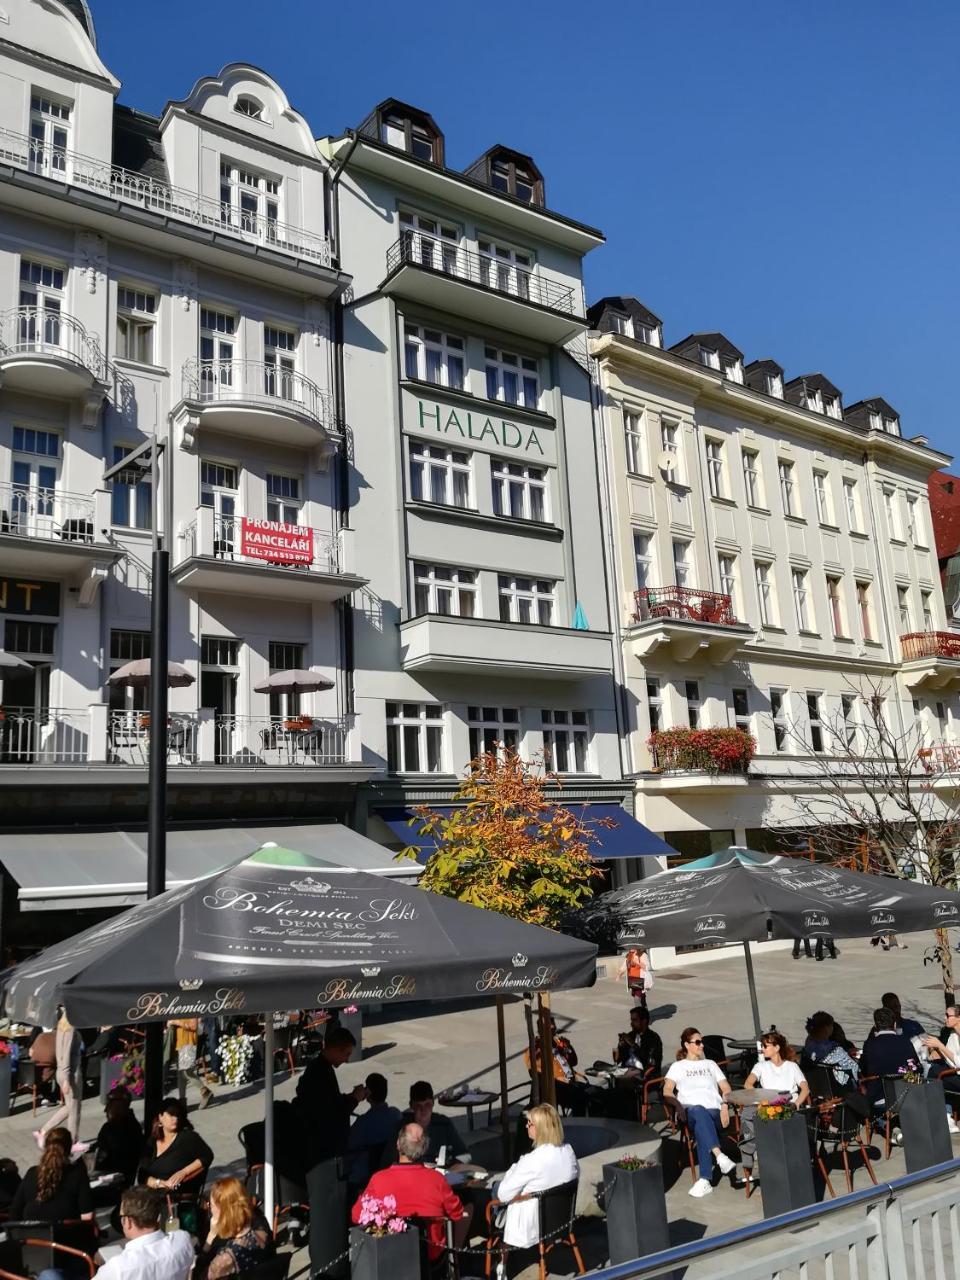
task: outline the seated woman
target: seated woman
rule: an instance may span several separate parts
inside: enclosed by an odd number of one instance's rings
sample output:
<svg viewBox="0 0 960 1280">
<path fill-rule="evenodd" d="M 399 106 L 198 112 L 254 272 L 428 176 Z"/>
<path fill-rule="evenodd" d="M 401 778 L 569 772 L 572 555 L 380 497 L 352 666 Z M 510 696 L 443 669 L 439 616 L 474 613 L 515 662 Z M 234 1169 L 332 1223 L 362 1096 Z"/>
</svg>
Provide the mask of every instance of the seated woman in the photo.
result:
<svg viewBox="0 0 960 1280">
<path fill-rule="evenodd" d="M 782 1034 L 770 1031 L 760 1037 L 761 1057 L 745 1080 L 745 1088 L 758 1087 L 777 1091 L 798 1106 L 804 1105 L 810 1097 L 810 1087 L 795 1059 L 794 1052 Z M 741 1134 L 740 1149 L 745 1172 L 752 1172 L 755 1154 L 754 1130 L 756 1107 L 746 1107 L 741 1115 Z"/>
<path fill-rule="evenodd" d="M 194 1130 L 187 1117 L 185 1103 L 173 1097 L 164 1099 L 154 1124 L 138 1171 L 138 1182 L 156 1189 L 179 1192 L 188 1195 L 200 1193 L 208 1169 L 213 1160 L 213 1153 L 207 1144 Z"/>
<path fill-rule="evenodd" d="M 243 1184 L 236 1177 L 221 1177 L 214 1182 L 210 1194 L 210 1229 L 203 1247 L 199 1252 L 193 1275 L 196 1280 L 218 1280 L 222 1277 L 240 1275 L 256 1267 L 273 1254 L 273 1243 L 266 1221 L 257 1211 Z"/>
<path fill-rule="evenodd" d="M 714 1161 L 722 1173 L 730 1173 L 735 1167 L 734 1162 L 720 1148 L 722 1130 L 729 1122 L 728 1108 L 723 1099 L 730 1091 L 730 1086 L 719 1066 L 705 1057 L 703 1039 L 697 1028 L 683 1030 L 677 1059 L 667 1071 L 663 1091 L 665 1099 L 676 1097 L 686 1113 L 686 1122 L 696 1147 L 700 1176 L 688 1194 L 701 1198 L 711 1192 Z"/>
<path fill-rule="evenodd" d="M 827 1067 L 839 1089 L 853 1089 L 857 1085 L 859 1070 L 858 1064 L 836 1038 L 837 1033 L 833 1016 L 822 1009 L 811 1015 L 806 1024 L 807 1035 L 802 1054 L 803 1059 L 814 1065 Z"/>
<path fill-rule="evenodd" d="M 92 1222 L 94 1215 L 94 1205 L 85 1164 L 82 1160 L 71 1163 L 71 1150 L 73 1139 L 69 1130 L 64 1127 L 56 1127 L 47 1132 L 39 1164 L 28 1170 L 11 1200 L 9 1215 L 12 1221 L 39 1220 L 51 1222 L 81 1219 Z"/>
<path fill-rule="evenodd" d="M 571 1146 L 565 1142 L 561 1120 L 555 1108 L 547 1103 L 529 1108 L 525 1113 L 528 1135 L 534 1147 L 507 1170 L 497 1189 L 497 1200 L 507 1205 L 503 1236 L 504 1243 L 509 1247 L 524 1248 L 536 1245 L 539 1240 L 539 1213 L 537 1200 L 533 1199 L 512 1204 L 507 1203 L 526 1193 L 549 1190 L 579 1178 L 579 1164 Z"/>
<path fill-rule="evenodd" d="M 144 1145 L 143 1130 L 132 1110 L 130 1094 L 124 1087 L 118 1086 L 109 1092 L 104 1110 L 105 1122 L 101 1127 L 96 1142 L 95 1170 L 98 1174 L 117 1173 L 123 1178 L 120 1187 L 129 1186 L 134 1182 Z"/>
</svg>

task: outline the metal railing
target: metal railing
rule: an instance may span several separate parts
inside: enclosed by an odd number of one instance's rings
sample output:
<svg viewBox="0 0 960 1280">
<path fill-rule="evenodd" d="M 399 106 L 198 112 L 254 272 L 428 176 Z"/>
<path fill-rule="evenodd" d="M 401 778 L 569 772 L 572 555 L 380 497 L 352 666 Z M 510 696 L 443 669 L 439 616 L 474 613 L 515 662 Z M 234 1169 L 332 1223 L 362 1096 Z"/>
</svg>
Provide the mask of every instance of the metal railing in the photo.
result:
<svg viewBox="0 0 960 1280">
<path fill-rule="evenodd" d="M 917 758 L 923 771 L 928 774 L 952 773 L 960 772 L 960 744 L 940 742 L 930 746 L 920 748 L 917 753 Z"/>
<path fill-rule="evenodd" d="M 676 585 L 670 586 L 641 588 L 634 593 L 635 605 L 634 622 L 660 618 L 698 622 L 712 625 L 729 626 L 740 625 L 733 611 L 732 600 L 729 595 Z"/>
<path fill-rule="evenodd" d="M 215 747 L 217 763 L 233 766 L 316 767 L 344 764 L 347 760 L 347 745 L 352 717 L 324 718 L 301 715 L 287 717 L 271 716 L 218 715 L 215 720 Z"/>
<path fill-rule="evenodd" d="M 3 482 L 0 486 L 0 534 L 8 534 L 73 543 L 93 544 L 95 538 L 94 500 L 89 496 L 60 491 L 54 488 L 28 488 L 27 486 Z"/>
<path fill-rule="evenodd" d="M 7 356 L 27 355 L 46 356 L 67 361 L 84 369 L 99 382 L 106 381 L 106 361 L 98 340 L 86 330 L 83 325 L 69 314 L 33 306 L 21 306 L 7 311 L 0 315 L 0 355 Z"/>
<path fill-rule="evenodd" d="M 310 233 L 280 221 L 265 211 L 261 213 L 149 178 L 142 174 L 64 148 L 54 147 L 7 128 L 0 128 L 0 160 L 20 169 L 114 198 L 124 204 L 149 210 L 170 218 L 248 242 L 258 243 L 326 267 L 332 264 L 328 237 Z"/>
<path fill-rule="evenodd" d="M 182 394 L 185 399 L 198 401 L 203 404 L 220 403 L 246 403 L 264 405 L 275 410 L 287 408 L 298 414 L 308 416 L 332 430 L 334 417 L 331 395 L 304 375 L 261 361 L 235 359 L 224 361 L 190 359 L 185 362 L 182 371 Z"/>
<path fill-rule="evenodd" d="M 148 712 L 132 710 L 114 710 L 109 713 L 107 731 L 108 739 L 107 746 L 108 762 L 115 764 L 144 766 L 149 760 L 150 716 Z M 199 718 L 195 715 L 173 713 L 168 716 L 167 745 L 167 760 L 173 764 L 198 764 Z"/>
<path fill-rule="evenodd" d="M 215 558 L 265 567 L 296 569 L 304 572 L 335 574 L 339 572 L 339 551 L 337 537 L 305 526 L 285 526 L 290 529 L 301 528 L 312 537 L 312 562 L 308 563 L 268 559 L 243 552 L 241 516 L 226 517 L 215 513 L 213 517 L 213 538 L 211 547 L 204 546 L 198 532 L 198 523 L 196 519 L 184 527 L 182 535 L 187 544 L 186 556 L 211 555 Z"/>
<path fill-rule="evenodd" d="M 388 274 L 405 265 L 423 268 L 557 311 L 574 314 L 574 290 L 547 278 L 537 272 L 496 257 L 467 250 L 454 243 L 407 229 L 387 251 L 386 265 Z"/>
<path fill-rule="evenodd" d="M 924 658 L 937 658 L 960 659 L 960 634 L 940 631 L 927 631 L 901 635 L 900 639 L 903 661 Z"/>
<path fill-rule="evenodd" d="M 658 1277 L 685 1275 L 691 1280 L 708 1277 L 712 1280 L 780 1280 L 797 1275 L 802 1280 L 916 1280 L 928 1275 L 940 1280 L 957 1275 L 960 1264 L 960 1160 L 956 1160 L 795 1211 L 590 1273 L 593 1280 L 653 1280 Z M 906 1198 L 906 1193 L 921 1190 L 916 1197 Z M 767 1253 L 758 1252 L 764 1243 L 770 1247 Z"/>
<path fill-rule="evenodd" d="M 89 713 L 54 708 L 42 709 L 6 706 L 0 709 L 0 764 L 86 764 L 88 757 L 89 733 Z"/>
</svg>

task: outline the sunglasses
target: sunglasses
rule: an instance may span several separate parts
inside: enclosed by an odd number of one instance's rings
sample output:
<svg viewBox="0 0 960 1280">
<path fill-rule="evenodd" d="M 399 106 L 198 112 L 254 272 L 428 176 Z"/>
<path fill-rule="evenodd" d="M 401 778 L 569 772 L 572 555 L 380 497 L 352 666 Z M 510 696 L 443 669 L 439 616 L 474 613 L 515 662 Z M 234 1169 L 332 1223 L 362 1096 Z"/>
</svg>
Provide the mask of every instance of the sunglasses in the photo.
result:
<svg viewBox="0 0 960 1280">
<path fill-rule="evenodd" d="M 704 1043 L 702 1039 L 694 1039 L 686 1042 L 695 1046 L 700 1046 Z"/>
</svg>

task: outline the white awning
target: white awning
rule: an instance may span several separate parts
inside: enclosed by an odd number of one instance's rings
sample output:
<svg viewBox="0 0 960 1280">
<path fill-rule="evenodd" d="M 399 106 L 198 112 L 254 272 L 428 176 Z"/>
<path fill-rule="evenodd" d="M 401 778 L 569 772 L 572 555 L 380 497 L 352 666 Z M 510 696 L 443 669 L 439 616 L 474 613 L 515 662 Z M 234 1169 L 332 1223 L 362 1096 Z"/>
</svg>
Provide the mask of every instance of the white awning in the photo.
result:
<svg viewBox="0 0 960 1280">
<path fill-rule="evenodd" d="M 142 901 L 146 894 L 147 856 L 147 832 L 114 830 L 41 833 L 0 833 L 0 861 L 19 886 L 18 898 L 23 910 L 125 907 Z M 390 851 L 337 822 L 296 826 L 232 827 L 167 831 L 167 888 L 197 879 L 246 855 L 270 840 L 341 866 L 414 880 L 422 869 L 416 863 L 397 863 Z"/>
</svg>

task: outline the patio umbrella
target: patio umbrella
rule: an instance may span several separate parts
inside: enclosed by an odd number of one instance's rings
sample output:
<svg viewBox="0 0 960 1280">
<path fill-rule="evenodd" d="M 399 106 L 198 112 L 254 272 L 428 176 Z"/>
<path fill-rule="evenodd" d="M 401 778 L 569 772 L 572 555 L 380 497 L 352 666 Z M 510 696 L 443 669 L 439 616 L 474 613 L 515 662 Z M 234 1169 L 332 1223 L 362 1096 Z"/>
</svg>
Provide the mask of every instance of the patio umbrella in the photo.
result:
<svg viewBox="0 0 960 1280">
<path fill-rule="evenodd" d="M 61 1004 L 74 1026 L 140 1023 L 186 1017 L 271 1012 L 276 1010 L 490 996 L 593 985 L 596 973 L 594 945 L 369 873 L 359 872 L 272 845 L 265 845 L 255 853 L 200 880 L 170 890 L 45 951 L 1 975 L 0 1003 L 8 1017 L 34 1025 L 51 1025 Z M 265 1018 L 267 1184 L 272 1196 L 273 1021 Z"/>
<path fill-rule="evenodd" d="M 0 675 L 2 675 L 3 671 L 24 668 L 30 668 L 31 664 L 17 656 L 0 649 Z"/>
<path fill-rule="evenodd" d="M 151 659 L 139 659 L 128 663 L 114 671 L 108 678 L 108 683 L 117 687 L 145 688 L 149 687 L 151 676 Z M 167 688 L 185 687 L 195 682 L 195 677 L 181 664 L 174 662 L 167 662 Z"/>
<path fill-rule="evenodd" d="M 334 682 L 315 671 L 292 669 L 272 673 L 269 677 L 253 686 L 256 692 L 269 694 L 274 693 L 313 692 L 334 688 Z"/>
<path fill-rule="evenodd" d="M 743 942 L 756 1033 L 761 1034 L 750 942 L 777 938 L 864 937 L 925 928 L 946 928 L 960 924 L 960 893 L 895 878 L 859 873 L 832 865 L 732 848 L 598 896 L 571 919 L 587 931 L 612 925 L 620 945 L 683 945 L 728 941 Z"/>
</svg>

